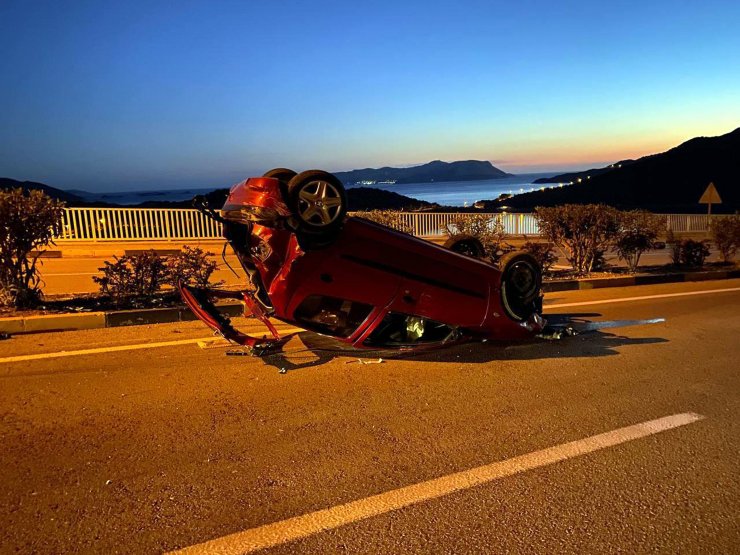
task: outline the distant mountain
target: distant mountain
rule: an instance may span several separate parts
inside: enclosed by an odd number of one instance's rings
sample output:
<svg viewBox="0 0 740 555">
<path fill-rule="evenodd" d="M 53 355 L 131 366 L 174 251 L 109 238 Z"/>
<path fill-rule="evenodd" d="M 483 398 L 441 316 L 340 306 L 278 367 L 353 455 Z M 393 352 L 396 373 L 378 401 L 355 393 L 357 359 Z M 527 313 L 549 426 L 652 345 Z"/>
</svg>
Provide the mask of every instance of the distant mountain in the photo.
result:
<svg viewBox="0 0 740 555">
<path fill-rule="evenodd" d="M 396 168 L 386 167 L 375 169 L 370 168 L 364 169 L 358 169 L 346 172 L 337 172 L 333 173 L 345 184 L 353 184 L 365 181 L 372 182 L 394 181 L 396 183 L 420 183 L 458 181 L 469 181 L 502 178 L 512 176 L 497 168 L 487 161 L 478 161 L 474 160 L 453 162 L 449 163 L 437 160 L 423 165 L 405 168 Z"/>
<path fill-rule="evenodd" d="M 692 139 L 663 153 L 643 157 L 631 163 L 609 169 L 582 182 L 560 188 L 554 188 L 517 195 L 505 200 L 505 204 L 513 209 L 528 210 L 538 206 L 549 206 L 567 203 L 603 203 L 625 209 L 642 208 L 662 212 L 702 212 L 707 209 L 697 202 L 710 181 L 715 184 L 723 201 L 722 205 L 713 205 L 713 212 L 735 212 L 740 206 L 740 127 L 730 133 L 716 137 L 700 137 Z M 501 203 L 486 200 L 486 206 L 490 209 Z"/>
<path fill-rule="evenodd" d="M 78 204 L 84 200 L 82 198 L 70 192 L 64 191 L 41 183 L 26 181 L 21 182 L 10 178 L 0 178 L 0 189 L 5 190 L 10 189 L 21 188 L 26 191 L 34 189 L 41 190 L 50 196 L 50 197 L 70 203 Z"/>
<path fill-rule="evenodd" d="M 534 181 L 535 184 L 543 184 L 556 183 L 560 184 L 577 183 L 581 180 L 581 181 L 589 179 L 593 177 L 610 171 L 616 168 L 620 168 L 627 165 L 634 163 L 634 160 L 623 160 L 602 168 L 596 168 L 577 172 L 573 172 L 561 174 L 551 177 L 539 178 Z"/>
</svg>

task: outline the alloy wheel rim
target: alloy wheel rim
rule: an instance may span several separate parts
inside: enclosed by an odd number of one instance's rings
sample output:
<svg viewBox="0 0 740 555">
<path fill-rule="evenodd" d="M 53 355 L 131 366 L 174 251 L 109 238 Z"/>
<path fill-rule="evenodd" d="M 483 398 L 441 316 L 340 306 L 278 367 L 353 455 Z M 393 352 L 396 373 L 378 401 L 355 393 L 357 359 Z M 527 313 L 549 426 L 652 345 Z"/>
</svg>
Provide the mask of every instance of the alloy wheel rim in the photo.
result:
<svg viewBox="0 0 740 555">
<path fill-rule="evenodd" d="M 335 221 L 341 212 L 342 199 L 338 189 L 333 185 L 325 181 L 311 181 L 303 186 L 300 190 L 298 196 L 298 213 L 302 220 L 310 224 L 324 226 L 328 225 Z"/>
</svg>

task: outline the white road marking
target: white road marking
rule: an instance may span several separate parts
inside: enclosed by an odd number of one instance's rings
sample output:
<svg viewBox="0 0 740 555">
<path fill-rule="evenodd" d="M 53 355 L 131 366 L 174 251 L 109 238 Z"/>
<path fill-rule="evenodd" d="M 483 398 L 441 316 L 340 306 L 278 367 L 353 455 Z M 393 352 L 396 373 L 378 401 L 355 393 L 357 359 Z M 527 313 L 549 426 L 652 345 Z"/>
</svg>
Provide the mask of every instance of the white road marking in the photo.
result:
<svg viewBox="0 0 740 555">
<path fill-rule="evenodd" d="M 629 302 L 656 299 L 690 296 L 740 291 L 740 287 L 735 288 L 717 289 L 709 290 L 686 292 L 661 294 L 642 296 L 610 299 L 569 303 L 553 304 L 545 304 L 543 308 L 548 309 L 607 304 Z"/>
<path fill-rule="evenodd" d="M 206 337 L 162 342 L 155 342 L 115 346 L 77 350 L 55 352 L 13 356 L 0 358 L 0 363 L 8 363 L 29 361 L 104 353 L 157 348 L 191 344 L 197 344 L 224 341 L 223 346 L 236 345 L 231 343 L 225 342 L 221 337 L 213 336 Z M 302 328 L 288 328 L 284 329 L 277 329 L 281 335 L 304 331 Z"/>
<path fill-rule="evenodd" d="M 22 355 L 0 358 L 0 364 L 7 363 L 37 360 L 112 352 L 156 348 L 215 341 L 221 338 L 210 337 L 163 342 L 158 342 L 95 348 L 90 349 Z M 687 292 L 652 295 L 635 297 L 606 299 L 604 300 L 579 302 L 573 303 L 547 304 L 543 307 L 548 310 L 562 308 L 628 302 L 656 299 L 730 292 L 740 291 L 740 287 L 732 288 Z M 305 330 L 299 328 L 278 329 L 281 334 L 301 332 Z"/>
<path fill-rule="evenodd" d="M 194 553 L 243 554 L 287 543 L 325 531 L 485 484 L 496 480 L 656 434 L 702 420 L 703 416 L 693 413 L 681 413 L 633 425 L 464 471 L 382 493 L 362 499 L 228 535 L 186 548 L 172 553 Z"/>
</svg>

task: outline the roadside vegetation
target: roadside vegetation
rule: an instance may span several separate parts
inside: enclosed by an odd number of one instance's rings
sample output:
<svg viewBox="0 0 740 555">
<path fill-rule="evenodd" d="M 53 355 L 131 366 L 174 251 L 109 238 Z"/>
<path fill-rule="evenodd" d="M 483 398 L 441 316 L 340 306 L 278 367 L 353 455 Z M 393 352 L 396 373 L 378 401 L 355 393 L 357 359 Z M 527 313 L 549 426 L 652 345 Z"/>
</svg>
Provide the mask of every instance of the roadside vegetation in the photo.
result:
<svg viewBox="0 0 740 555">
<path fill-rule="evenodd" d="M 19 309 L 35 308 L 40 302 L 43 296 L 41 279 L 39 275 L 39 260 L 42 253 L 48 246 L 54 244 L 53 238 L 61 232 L 64 203 L 51 198 L 42 191 L 35 190 L 25 193 L 22 188 L 0 191 L 0 306 L 10 306 Z"/>
<path fill-rule="evenodd" d="M 102 275 L 91 278 L 100 286 L 100 292 L 103 297 L 109 299 L 117 306 L 138 306 L 150 299 L 159 299 L 160 303 L 166 301 L 167 295 L 177 298 L 176 289 L 179 281 L 200 287 L 215 286 L 221 284 L 211 282 L 211 276 L 217 268 L 217 263 L 211 259 L 214 253 L 206 252 L 201 249 L 184 246 L 183 250 L 175 255 L 163 256 L 152 250 L 138 254 L 115 257 L 113 262 L 105 261 L 103 267 L 99 269 Z"/>
<path fill-rule="evenodd" d="M 717 219 L 712 223 L 711 232 L 714 242 L 720 252 L 724 262 L 728 264 L 732 263 L 735 255 L 740 247 L 740 215 L 734 215 Z"/>
<path fill-rule="evenodd" d="M 669 233 L 665 236 L 666 220 L 664 216 L 641 210 L 621 211 L 606 205 L 570 205 L 539 207 L 534 214 L 540 228 L 542 241 L 534 241 L 523 235 L 525 242 L 520 248 L 532 254 L 550 277 L 584 276 L 598 272 L 614 272 L 617 268 L 609 268 L 605 256 L 611 251 L 625 264 L 627 273 L 639 272 L 643 254 L 648 250 L 669 247 L 673 269 L 697 269 L 703 267 L 710 252 L 710 241 L 674 237 Z M 514 249 L 499 220 L 480 214 L 460 214 L 443 228 L 449 238 L 462 233 L 474 237 L 485 246 L 487 256 L 494 262 L 503 254 Z M 716 217 L 712 227 L 712 237 L 726 264 L 731 264 L 740 246 L 740 216 Z M 553 266 L 558 257 L 557 252 L 570 263 L 571 270 L 553 272 Z M 666 271 L 664 268 L 652 268 L 656 271 Z"/>
<path fill-rule="evenodd" d="M 413 230 L 404 218 L 402 217 L 400 212 L 395 210 L 369 210 L 369 211 L 358 213 L 358 216 L 362 218 L 391 228 L 404 233 L 411 234 Z"/>
<path fill-rule="evenodd" d="M 534 212 L 542 234 L 536 241 L 523 235 L 524 243 L 520 248 L 532 254 L 550 277 L 568 277 L 588 275 L 605 269 L 605 253 L 613 252 L 627 265 L 626 271 L 634 273 L 641 269 L 642 255 L 648 250 L 667 246 L 674 269 L 698 269 L 704 266 L 710 251 L 710 241 L 675 237 L 670 232 L 664 237 L 665 220 L 662 216 L 639 210 L 621 211 L 605 205 L 564 205 L 538 208 Z M 21 189 L 0 191 L 0 306 L 7 310 L 48 309 L 57 303 L 43 299 L 43 282 L 39 274 L 40 256 L 61 232 L 64 204 L 40 191 L 25 192 Z M 101 274 L 92 278 L 101 289 L 95 297 L 79 297 L 65 303 L 59 310 L 100 310 L 108 308 L 135 308 L 178 304 L 177 284 L 179 280 L 201 287 L 220 285 L 211 281 L 217 266 L 212 254 L 186 245 L 180 253 L 164 256 L 152 250 L 139 254 L 116 257 L 99 268 Z M 464 235 L 476 238 L 482 244 L 486 257 L 495 263 L 501 256 L 515 249 L 499 218 L 477 213 L 460 213 L 455 215 L 443 229 L 450 236 Z M 711 236 L 725 264 L 733 264 L 740 247 L 740 215 L 716 217 L 712 222 Z M 391 210 L 373 210 L 362 213 L 362 217 L 406 233 L 412 233 L 409 224 L 399 212 Z M 568 260 L 572 270 L 553 269 L 558 253 Z M 653 267 L 652 271 L 665 271 L 670 267 Z"/>
</svg>

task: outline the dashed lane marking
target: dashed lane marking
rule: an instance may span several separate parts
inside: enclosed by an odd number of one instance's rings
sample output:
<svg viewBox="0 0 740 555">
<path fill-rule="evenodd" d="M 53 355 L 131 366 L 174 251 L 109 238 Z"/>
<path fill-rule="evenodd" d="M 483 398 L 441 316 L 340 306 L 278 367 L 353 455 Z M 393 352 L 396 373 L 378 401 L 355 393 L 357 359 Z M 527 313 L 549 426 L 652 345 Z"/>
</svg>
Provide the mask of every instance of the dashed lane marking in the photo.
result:
<svg viewBox="0 0 740 555">
<path fill-rule="evenodd" d="M 555 304 L 545 304 L 543 308 L 548 309 L 572 307 L 595 305 L 631 302 L 655 299 L 670 298 L 688 296 L 705 295 L 709 294 L 733 292 L 740 291 L 740 287 L 730 288 L 674 293 L 659 294 L 653 295 L 619 298 L 606 299 L 602 300 Z"/>
<path fill-rule="evenodd" d="M 362 520 L 489 483 L 493 481 L 642 438 L 699 421 L 705 417 L 694 413 L 681 413 L 629 426 L 479 467 L 389 491 L 365 498 L 228 535 L 186 548 L 172 553 L 195 554 L 242 554 L 280 545 Z"/>
</svg>

